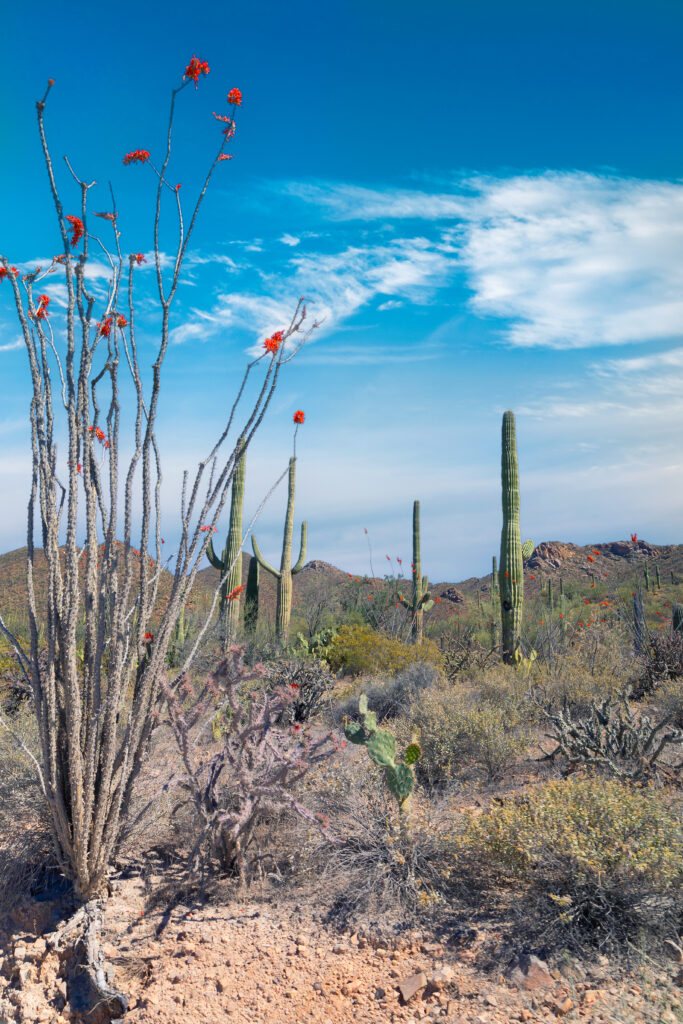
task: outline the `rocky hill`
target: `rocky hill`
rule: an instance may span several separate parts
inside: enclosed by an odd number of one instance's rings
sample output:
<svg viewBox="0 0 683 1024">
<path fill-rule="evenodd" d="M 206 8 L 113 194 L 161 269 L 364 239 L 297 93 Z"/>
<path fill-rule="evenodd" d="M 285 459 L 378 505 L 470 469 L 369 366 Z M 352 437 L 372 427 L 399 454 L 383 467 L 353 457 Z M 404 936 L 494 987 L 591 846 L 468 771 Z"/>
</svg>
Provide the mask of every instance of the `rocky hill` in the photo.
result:
<svg viewBox="0 0 683 1024">
<path fill-rule="evenodd" d="M 525 564 L 525 594 L 531 599 L 545 588 L 550 578 L 556 586 L 562 578 L 566 590 L 587 588 L 594 581 L 608 587 L 643 580 L 644 569 L 648 567 L 652 581 L 658 566 L 662 583 L 683 583 L 683 545 L 654 545 L 640 539 L 636 543 L 621 541 L 581 546 L 559 541 L 541 541 Z M 318 558 L 307 563 L 293 579 L 293 614 L 305 613 L 314 627 L 316 614 L 340 601 L 348 601 L 359 587 L 362 595 L 377 594 L 386 584 L 382 578 L 356 577 Z M 430 619 L 437 623 L 467 611 L 490 595 L 491 572 L 486 575 L 455 582 L 431 582 L 430 591 L 441 599 L 430 614 Z M 0 555 L 0 614 L 23 616 L 26 603 L 25 547 Z M 189 608 L 200 611 L 209 606 L 219 582 L 219 572 L 209 565 L 198 573 Z M 274 622 L 277 580 L 268 573 L 260 571 L 260 613 L 269 621 Z M 40 613 L 44 614 L 46 569 L 42 551 L 37 551 L 35 565 L 35 577 Z M 158 611 L 163 611 L 170 591 L 171 573 L 164 571 L 159 593 Z M 244 554 L 242 583 L 246 584 L 251 556 Z M 410 582 L 399 581 L 399 589 L 407 596 L 410 591 Z"/>
</svg>

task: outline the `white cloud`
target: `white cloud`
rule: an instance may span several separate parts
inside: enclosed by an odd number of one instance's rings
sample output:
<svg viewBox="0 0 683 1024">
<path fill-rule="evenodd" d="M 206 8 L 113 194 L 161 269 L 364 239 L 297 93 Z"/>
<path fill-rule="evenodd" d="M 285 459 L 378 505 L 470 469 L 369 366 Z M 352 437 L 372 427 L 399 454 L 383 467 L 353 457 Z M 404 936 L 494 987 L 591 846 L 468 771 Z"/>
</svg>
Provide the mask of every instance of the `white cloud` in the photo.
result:
<svg viewBox="0 0 683 1024">
<path fill-rule="evenodd" d="M 0 345 L 0 352 L 10 351 L 22 348 L 24 345 L 24 341 L 22 337 L 13 342 L 2 345 Z"/>
<path fill-rule="evenodd" d="M 301 240 L 299 237 L 291 235 L 286 233 L 280 238 L 280 242 L 286 245 L 291 247 L 295 247 L 299 245 Z"/>
<path fill-rule="evenodd" d="M 374 220 L 411 217 L 436 222 L 458 220 L 458 225 L 440 223 L 444 253 L 457 253 L 473 293 L 470 306 L 480 315 L 506 318 L 511 324 L 502 328 L 504 337 L 512 347 L 542 346 L 560 350 L 673 338 L 680 335 L 683 322 L 683 184 L 638 180 L 571 172 L 550 172 L 538 175 L 519 175 L 511 178 L 475 177 L 457 182 L 451 195 L 393 189 L 377 190 L 341 185 L 288 185 L 287 192 L 322 207 L 334 220 Z"/>
<path fill-rule="evenodd" d="M 378 311 L 386 311 L 403 307 L 403 302 L 399 300 L 389 300 L 382 303 L 377 307 Z"/>
</svg>

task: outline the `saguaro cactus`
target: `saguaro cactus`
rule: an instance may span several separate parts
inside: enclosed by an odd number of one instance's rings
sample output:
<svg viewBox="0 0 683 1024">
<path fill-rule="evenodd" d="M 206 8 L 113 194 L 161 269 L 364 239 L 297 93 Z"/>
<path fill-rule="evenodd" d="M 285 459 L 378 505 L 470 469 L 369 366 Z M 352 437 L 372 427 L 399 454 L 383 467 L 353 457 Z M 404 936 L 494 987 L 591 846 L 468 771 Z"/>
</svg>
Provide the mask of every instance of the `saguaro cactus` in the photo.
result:
<svg viewBox="0 0 683 1024">
<path fill-rule="evenodd" d="M 276 637 L 283 646 L 288 642 L 292 594 L 292 576 L 299 572 L 303 566 L 306 555 L 307 524 L 304 520 L 301 525 L 301 536 L 300 555 L 295 565 L 291 567 L 295 490 L 295 469 L 296 457 L 291 457 L 289 463 L 288 500 L 285 523 L 281 563 L 279 571 L 269 564 L 261 554 L 255 535 L 252 534 L 252 545 L 255 558 L 263 569 L 277 578 L 276 625 Z"/>
<path fill-rule="evenodd" d="M 240 606 L 238 597 L 228 600 L 228 594 L 241 585 L 242 573 L 242 530 L 246 451 L 242 451 L 244 435 L 239 438 L 236 448 L 236 466 L 232 483 L 230 519 L 228 534 L 221 558 L 216 555 L 211 539 L 207 548 L 207 556 L 212 566 L 221 572 L 222 582 L 220 594 L 219 617 L 224 624 L 226 644 L 235 639 L 238 627 Z"/>
<path fill-rule="evenodd" d="M 399 812 L 404 813 L 410 809 L 410 798 L 415 782 L 412 766 L 420 757 L 421 749 L 418 743 L 412 742 L 408 745 L 402 759 L 396 759 L 396 743 L 394 735 L 387 729 L 377 728 L 376 713 L 368 710 L 367 696 L 363 693 L 359 699 L 359 712 L 363 719 L 363 724 L 355 722 L 345 724 L 345 736 L 352 743 L 366 746 L 368 754 L 373 761 L 384 769 L 386 784 L 398 803 Z"/>
<path fill-rule="evenodd" d="M 415 500 L 413 506 L 413 587 L 411 600 L 409 601 L 401 595 L 397 594 L 400 603 L 411 612 L 411 641 L 416 644 L 421 644 L 423 637 L 423 613 L 430 610 L 435 605 L 428 591 L 428 576 L 421 576 L 420 530 L 420 502 Z"/>
<path fill-rule="evenodd" d="M 494 554 L 492 558 L 492 569 L 491 592 L 491 600 L 492 604 L 498 596 L 498 581 L 497 558 Z"/>
<path fill-rule="evenodd" d="M 677 602 L 672 609 L 672 630 L 679 633 L 683 632 L 683 606 Z"/>
<path fill-rule="evenodd" d="M 245 631 L 248 635 L 253 636 L 256 630 L 258 617 L 259 595 L 259 564 L 256 558 L 252 557 L 250 560 L 247 578 L 244 611 L 244 623 Z"/>
<path fill-rule="evenodd" d="M 499 584 L 501 612 L 503 660 L 506 664 L 514 664 L 514 652 L 518 645 L 523 609 L 523 560 L 530 557 L 534 548 L 533 542 L 528 540 L 522 546 L 519 523 L 519 489 L 515 423 L 514 413 L 508 410 L 503 414 L 502 429 L 502 465 L 501 469 L 503 522 L 501 541 Z"/>
</svg>

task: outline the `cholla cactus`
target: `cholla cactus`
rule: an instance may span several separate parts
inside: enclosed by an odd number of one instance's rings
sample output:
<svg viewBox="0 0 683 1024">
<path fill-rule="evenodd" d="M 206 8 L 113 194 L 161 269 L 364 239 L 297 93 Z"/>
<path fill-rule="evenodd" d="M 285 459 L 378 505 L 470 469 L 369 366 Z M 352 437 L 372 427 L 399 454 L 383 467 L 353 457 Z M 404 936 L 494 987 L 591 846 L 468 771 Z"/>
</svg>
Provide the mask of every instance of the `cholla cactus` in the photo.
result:
<svg viewBox="0 0 683 1024">
<path fill-rule="evenodd" d="M 367 696 L 363 693 L 359 699 L 359 712 L 363 718 L 363 724 L 354 722 L 345 724 L 345 734 L 347 739 L 354 744 L 365 745 L 371 759 L 377 764 L 384 768 L 385 780 L 390 791 L 397 801 L 400 813 L 410 810 L 410 797 L 414 788 L 415 780 L 412 765 L 419 759 L 421 752 L 420 745 L 413 741 L 407 747 L 402 760 L 396 760 L 396 745 L 395 738 L 389 730 L 377 728 L 375 712 L 368 711 Z"/>
</svg>

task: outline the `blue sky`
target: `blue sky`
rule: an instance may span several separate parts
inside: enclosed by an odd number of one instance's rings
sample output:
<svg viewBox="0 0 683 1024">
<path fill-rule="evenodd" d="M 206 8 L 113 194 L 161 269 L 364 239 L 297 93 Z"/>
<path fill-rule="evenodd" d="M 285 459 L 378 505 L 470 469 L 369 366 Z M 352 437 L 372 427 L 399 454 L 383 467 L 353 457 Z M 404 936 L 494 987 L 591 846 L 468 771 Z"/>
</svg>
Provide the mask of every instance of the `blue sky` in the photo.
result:
<svg viewBox="0 0 683 1024">
<path fill-rule="evenodd" d="M 306 411 L 297 439 L 296 524 L 308 520 L 308 559 L 324 559 L 352 573 L 369 572 L 367 527 L 376 574 L 389 570 L 385 555 L 410 561 L 412 502 L 421 500 L 423 569 L 434 582 L 487 574 L 500 542 L 500 430 L 504 409 L 516 412 L 523 538 L 593 543 L 638 535 L 654 543 L 681 543 L 683 388 L 683 212 L 680 54 L 683 43 L 683 7 L 669 2 L 493 2 L 366 0 L 218 5 L 120 3 L 112 10 L 71 2 L 59 16 L 43 1 L 3 12 L 0 192 L 0 252 L 24 271 L 49 262 L 61 245 L 37 133 L 35 102 L 54 77 L 44 121 L 66 212 L 79 214 L 80 195 L 61 158 L 67 154 L 77 175 L 99 184 L 90 191 L 89 211 L 109 210 L 109 180 L 116 194 L 122 251 L 146 252 L 150 264 L 137 275 L 138 345 L 143 366 L 153 362 L 160 320 L 151 256 L 156 178 L 148 165 L 122 165 L 124 153 L 143 147 L 161 164 L 171 95 L 193 54 L 212 68 L 178 97 L 169 180 L 178 184 L 186 217 L 218 148 L 227 92 L 236 85 L 243 93 L 230 160 L 218 165 L 202 208 L 172 311 L 172 342 L 165 363 L 158 433 L 163 462 L 163 531 L 172 550 L 183 468 L 192 470 L 221 430 L 246 363 L 272 331 L 285 326 L 300 294 L 323 325 L 282 372 L 281 385 L 248 455 L 245 512 L 249 519 L 291 455 L 293 411 Z M 28 366 L 8 283 L 0 284 L 0 551 L 24 545 L 30 461 Z M 265 557 L 279 559 L 286 492 L 282 483 L 254 528 Z M 40 285 L 51 297 L 51 320 L 58 339 L 64 292 L 56 273 Z M 170 260 L 178 237 L 173 204 L 162 212 L 161 250 Z M 106 265 L 93 259 L 91 286 L 101 302 L 106 298 Z M 111 247 L 107 222 L 91 218 L 90 227 Z"/>
</svg>

